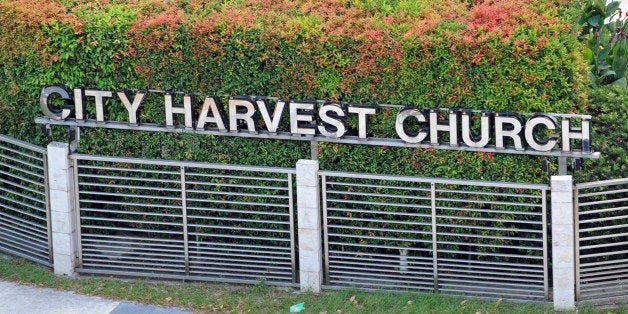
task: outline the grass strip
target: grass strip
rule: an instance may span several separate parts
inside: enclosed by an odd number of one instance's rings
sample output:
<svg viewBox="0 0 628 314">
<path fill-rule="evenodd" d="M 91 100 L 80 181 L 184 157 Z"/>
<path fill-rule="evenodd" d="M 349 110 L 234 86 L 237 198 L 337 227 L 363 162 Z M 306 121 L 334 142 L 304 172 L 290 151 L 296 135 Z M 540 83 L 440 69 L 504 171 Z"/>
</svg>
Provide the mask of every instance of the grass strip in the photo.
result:
<svg viewBox="0 0 628 314">
<path fill-rule="evenodd" d="M 372 292 L 353 290 L 343 290 L 325 291 L 319 294 L 303 293 L 291 288 L 283 288 L 268 286 L 263 283 L 252 285 L 219 284 L 203 282 L 161 281 L 84 276 L 73 278 L 55 275 L 48 269 L 19 258 L 0 257 L 0 279 L 33 286 L 73 291 L 80 294 L 135 302 L 160 306 L 188 309 L 196 313 L 288 313 L 290 306 L 305 301 L 305 309 L 302 313 L 336 314 L 349 313 L 518 313 L 553 313 L 552 305 L 543 303 L 517 303 L 500 300 L 482 300 L 470 298 L 429 294 L 378 291 Z M 628 313 L 628 307 L 612 309 L 579 308 L 577 313 Z"/>
</svg>

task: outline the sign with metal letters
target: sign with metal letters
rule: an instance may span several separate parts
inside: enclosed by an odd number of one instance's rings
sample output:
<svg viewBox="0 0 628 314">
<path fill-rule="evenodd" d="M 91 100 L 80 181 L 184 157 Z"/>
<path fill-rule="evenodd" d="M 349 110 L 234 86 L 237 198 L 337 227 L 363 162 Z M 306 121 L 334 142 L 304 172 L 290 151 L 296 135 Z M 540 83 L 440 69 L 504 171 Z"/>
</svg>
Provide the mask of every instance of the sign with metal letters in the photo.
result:
<svg viewBox="0 0 628 314">
<path fill-rule="evenodd" d="M 552 156 L 598 158 L 599 154 L 591 150 L 591 115 L 533 113 L 529 114 L 493 112 L 465 109 L 424 109 L 384 104 L 377 105 L 349 104 L 321 101 L 283 100 L 271 97 L 245 96 L 228 97 L 227 104 L 223 104 L 218 96 L 201 96 L 202 101 L 197 101 L 198 95 L 152 90 L 127 92 L 80 88 L 69 89 L 61 85 L 45 86 L 40 93 L 40 105 L 45 117 L 35 119 L 37 123 L 102 128 L 194 133 L 232 136 L 387 146 L 435 148 L 442 149 Z M 369 136 L 368 126 L 370 118 L 380 114 L 382 107 L 397 110 L 394 125 L 395 138 L 382 138 Z M 139 112 L 145 97 L 150 94 L 156 94 L 163 99 L 165 119 L 161 124 L 141 123 Z M 107 99 L 120 102 L 128 111 L 128 120 L 123 122 L 107 120 Z M 64 106 L 52 105 L 51 96 L 63 99 Z M 346 121 L 351 118 L 357 120 L 357 127 L 351 129 Z M 96 117 L 87 116 L 85 109 L 91 105 Z"/>
</svg>

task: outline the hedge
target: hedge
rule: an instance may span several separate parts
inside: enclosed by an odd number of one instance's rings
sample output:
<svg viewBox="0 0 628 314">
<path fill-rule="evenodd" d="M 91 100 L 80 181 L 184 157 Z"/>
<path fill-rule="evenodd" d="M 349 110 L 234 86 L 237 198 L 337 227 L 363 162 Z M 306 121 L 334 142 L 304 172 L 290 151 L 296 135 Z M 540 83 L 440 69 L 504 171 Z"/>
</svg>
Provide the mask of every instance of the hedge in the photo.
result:
<svg viewBox="0 0 628 314">
<path fill-rule="evenodd" d="M 4 0 L 0 5 L 0 132 L 41 145 L 48 141 L 33 120 L 41 115 L 38 103 L 39 92 L 44 85 L 63 84 L 107 90 L 150 89 L 174 90 L 210 95 L 261 95 L 292 99 L 321 99 L 350 103 L 386 103 L 428 108 L 442 107 L 525 112 L 588 113 L 586 70 L 573 21 L 579 12 L 569 0 L 489 0 L 378 1 L 370 0 L 280 1 L 256 0 L 224 1 L 176 0 L 87 1 L 77 0 Z M 503 181 L 546 182 L 547 176 L 538 157 L 450 151 L 319 143 L 317 147 L 322 169 Z M 82 129 L 79 151 L 84 153 L 229 163 L 293 167 L 297 159 L 310 157 L 310 143 L 146 132 Z M 154 97 L 145 100 L 141 121 L 160 123 L 163 119 L 163 99 Z M 107 115 L 111 119 L 124 121 L 127 115 L 122 105 L 110 104 Z M 371 121 L 372 134 L 387 134 L 391 121 Z M 66 129 L 55 126 L 52 139 L 65 140 Z"/>
</svg>

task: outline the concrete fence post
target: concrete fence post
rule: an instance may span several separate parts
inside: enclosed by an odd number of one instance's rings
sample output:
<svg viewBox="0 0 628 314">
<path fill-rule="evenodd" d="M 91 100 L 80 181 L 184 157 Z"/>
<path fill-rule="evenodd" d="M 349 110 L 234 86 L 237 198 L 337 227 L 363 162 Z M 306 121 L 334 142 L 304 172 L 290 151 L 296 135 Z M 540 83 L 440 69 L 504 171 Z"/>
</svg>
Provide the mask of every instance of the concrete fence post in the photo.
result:
<svg viewBox="0 0 628 314">
<path fill-rule="evenodd" d="M 551 217 L 552 239 L 552 259 L 553 281 L 553 298 L 554 310 L 571 310 L 575 309 L 575 287 L 576 283 L 575 272 L 576 259 L 575 252 L 574 210 L 573 195 L 573 181 L 572 176 L 567 175 L 551 176 Z"/>
<path fill-rule="evenodd" d="M 316 293 L 320 292 L 323 278 L 322 249 L 321 224 L 320 196 L 319 177 L 318 173 L 319 167 L 318 161 L 311 160 L 299 160 L 296 165 L 297 199 L 297 216 L 298 232 L 300 286 L 302 291 L 310 291 Z"/>
<path fill-rule="evenodd" d="M 58 275 L 63 275 L 74 276 L 77 259 L 75 196 L 75 190 L 73 172 L 69 156 L 69 144 L 57 142 L 53 142 L 48 145 L 47 150 L 48 155 L 49 187 L 50 199 L 52 242 L 53 250 L 53 261 L 54 273 Z"/>
</svg>

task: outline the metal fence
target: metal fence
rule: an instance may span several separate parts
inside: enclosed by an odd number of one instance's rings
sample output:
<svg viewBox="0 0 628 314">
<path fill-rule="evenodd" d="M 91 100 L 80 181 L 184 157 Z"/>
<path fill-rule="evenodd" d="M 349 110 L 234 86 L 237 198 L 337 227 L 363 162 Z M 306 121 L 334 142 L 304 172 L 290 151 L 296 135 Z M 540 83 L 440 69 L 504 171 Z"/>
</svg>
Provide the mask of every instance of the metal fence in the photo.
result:
<svg viewBox="0 0 628 314">
<path fill-rule="evenodd" d="M 11 138 L 0 135 L 0 251 L 28 259 L 51 268 L 52 264 L 50 228 L 50 216 L 48 202 L 46 149 Z"/>
<path fill-rule="evenodd" d="M 540 185 L 436 179 L 358 174 L 321 171 L 321 184 L 323 199 L 324 235 L 326 284 L 330 287 L 349 287 L 420 291 L 542 301 L 548 299 L 548 260 L 546 210 L 547 185 Z"/>
<path fill-rule="evenodd" d="M 80 224 L 79 272 L 92 273 L 249 283 L 264 281 L 270 284 L 292 285 L 297 282 L 295 267 L 295 227 L 293 209 L 293 169 L 226 165 L 73 155 L 77 192 L 78 217 Z"/>
<path fill-rule="evenodd" d="M 628 297 L 628 178 L 580 184 L 576 184 L 575 201 L 577 210 L 576 221 L 577 234 L 576 249 L 577 257 L 576 274 L 576 293 L 578 302 L 610 304 L 617 302 L 625 302 Z"/>
</svg>

